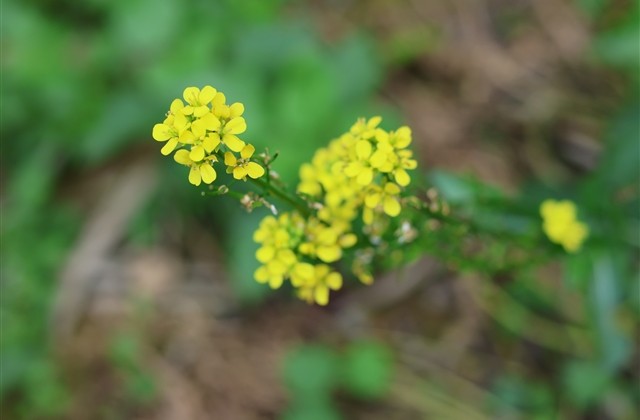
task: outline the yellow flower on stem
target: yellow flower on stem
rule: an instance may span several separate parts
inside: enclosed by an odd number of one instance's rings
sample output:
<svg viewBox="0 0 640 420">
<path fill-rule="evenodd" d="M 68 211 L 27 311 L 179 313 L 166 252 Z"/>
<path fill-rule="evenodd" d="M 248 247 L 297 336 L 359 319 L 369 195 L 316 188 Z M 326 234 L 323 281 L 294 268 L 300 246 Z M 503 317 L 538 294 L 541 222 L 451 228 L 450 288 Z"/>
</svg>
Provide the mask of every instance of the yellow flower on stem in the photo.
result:
<svg viewBox="0 0 640 420">
<path fill-rule="evenodd" d="M 216 89 L 210 86 L 206 86 L 201 90 L 196 87 L 189 87 L 184 90 L 183 96 L 188 105 L 183 108 L 182 111 L 185 115 L 192 115 L 195 117 L 201 117 L 210 111 L 208 104 L 213 100 L 217 93 Z"/>
<path fill-rule="evenodd" d="M 231 150 L 235 152 L 239 152 L 245 147 L 245 142 L 238 138 L 236 134 L 241 134 L 245 132 L 247 127 L 246 122 L 243 117 L 235 117 L 226 122 L 220 129 L 216 130 L 217 132 L 212 135 L 223 143 Z"/>
<path fill-rule="evenodd" d="M 218 175 L 212 165 L 216 160 L 215 156 L 210 156 L 202 161 L 195 161 L 191 159 L 189 151 L 182 149 L 176 152 L 173 159 L 178 163 L 190 167 L 190 171 L 188 177 L 190 183 L 198 187 L 203 182 L 206 184 L 210 184 L 214 182 Z"/>
<path fill-rule="evenodd" d="M 240 180 L 246 180 L 247 175 L 248 176 L 253 179 L 260 178 L 265 172 L 264 168 L 257 163 L 250 160 L 255 151 L 254 145 L 246 144 L 240 152 L 240 159 L 237 159 L 235 155 L 231 152 L 226 152 L 224 156 L 224 162 L 227 167 L 227 172 L 232 173 L 234 178 Z"/>
</svg>

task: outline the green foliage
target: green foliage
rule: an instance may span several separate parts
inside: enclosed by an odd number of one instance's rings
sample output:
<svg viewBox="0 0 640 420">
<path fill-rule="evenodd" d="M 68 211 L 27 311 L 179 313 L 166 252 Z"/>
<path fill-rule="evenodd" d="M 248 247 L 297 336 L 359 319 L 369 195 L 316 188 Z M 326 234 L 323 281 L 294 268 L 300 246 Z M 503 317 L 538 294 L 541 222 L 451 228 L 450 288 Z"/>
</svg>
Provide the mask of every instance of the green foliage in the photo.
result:
<svg viewBox="0 0 640 420">
<path fill-rule="evenodd" d="M 392 357 L 387 347 L 375 342 L 357 342 L 352 344 L 345 352 L 343 363 L 343 375 L 342 379 L 343 385 L 348 392 L 355 396 L 366 399 L 374 399 L 382 397 L 386 392 L 391 381 L 392 367 Z"/>
<path fill-rule="evenodd" d="M 283 371 L 283 378 L 291 397 L 291 404 L 284 414 L 284 419 L 297 419 L 342 418 L 332 404 L 332 394 L 341 389 L 357 398 L 372 400 L 384 397 L 391 383 L 393 371 L 393 359 L 389 348 L 382 344 L 370 341 L 357 341 L 351 343 L 340 355 L 326 345 L 305 345 L 292 350 L 285 360 Z"/>
<path fill-rule="evenodd" d="M 133 399 L 133 401 L 141 403 L 147 403 L 153 400 L 157 394 L 155 380 L 151 374 L 143 368 L 143 357 L 140 341 L 140 335 L 132 332 L 122 332 L 113 339 L 111 344 L 109 356 L 114 366 L 122 375 L 122 379 L 125 393 Z"/>
</svg>

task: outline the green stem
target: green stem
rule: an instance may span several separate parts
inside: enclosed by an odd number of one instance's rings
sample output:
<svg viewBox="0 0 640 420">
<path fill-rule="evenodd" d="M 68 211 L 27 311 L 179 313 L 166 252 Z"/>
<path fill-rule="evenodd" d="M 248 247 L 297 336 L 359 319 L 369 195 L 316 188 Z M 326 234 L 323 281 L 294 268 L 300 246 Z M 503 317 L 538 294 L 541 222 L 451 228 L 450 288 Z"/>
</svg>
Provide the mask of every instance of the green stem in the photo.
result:
<svg viewBox="0 0 640 420">
<path fill-rule="evenodd" d="M 311 211 L 310 210 L 303 201 L 283 190 L 279 188 L 273 184 L 265 181 L 261 179 L 251 179 L 252 182 L 259 186 L 265 191 L 277 197 L 283 201 L 291 205 L 299 211 L 303 216 L 307 217 L 311 215 Z"/>
</svg>

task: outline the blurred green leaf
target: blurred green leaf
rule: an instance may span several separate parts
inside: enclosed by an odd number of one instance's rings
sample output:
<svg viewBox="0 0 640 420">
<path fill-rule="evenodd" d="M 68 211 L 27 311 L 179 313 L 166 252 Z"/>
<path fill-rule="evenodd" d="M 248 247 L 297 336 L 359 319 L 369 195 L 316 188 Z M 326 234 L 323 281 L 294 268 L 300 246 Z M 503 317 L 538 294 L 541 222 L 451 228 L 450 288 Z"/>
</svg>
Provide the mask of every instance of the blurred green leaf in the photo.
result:
<svg viewBox="0 0 640 420">
<path fill-rule="evenodd" d="M 606 371 L 597 365 L 587 361 L 572 361 L 566 365 L 563 375 L 563 382 L 568 394 L 572 401 L 582 408 L 584 408 L 595 402 L 604 392 L 609 382 L 609 376 Z"/>
<path fill-rule="evenodd" d="M 623 274 L 619 265 L 620 261 L 607 254 L 602 254 L 594 257 L 593 262 L 592 283 L 589 297 L 601 351 L 601 359 L 603 367 L 612 371 L 619 368 L 626 360 L 630 353 L 631 349 L 629 340 L 622 334 L 616 321 L 618 305 L 622 297 L 621 285 Z"/>
<path fill-rule="evenodd" d="M 302 402 L 296 400 L 286 409 L 281 418 L 284 420 L 341 420 L 343 417 L 338 410 L 333 404 L 329 398 L 322 399 L 310 401 L 305 400 Z"/>
<path fill-rule="evenodd" d="M 344 356 L 342 374 L 342 381 L 345 389 L 354 395 L 360 398 L 372 399 L 382 397 L 388 389 L 392 378 L 393 370 L 393 359 L 390 350 L 383 344 L 372 342 L 357 342 L 350 345 Z"/>
<path fill-rule="evenodd" d="M 318 345 L 305 345 L 297 348 L 288 354 L 284 362 L 284 369 L 283 373 L 285 383 L 295 400 L 305 405 L 313 404 L 314 400 L 325 401 L 332 391 L 338 380 L 339 359 L 333 350 L 326 346 Z"/>
<path fill-rule="evenodd" d="M 577 0 L 577 3 L 582 10 L 591 18 L 597 17 L 599 13 L 603 11 L 609 0 Z"/>
<path fill-rule="evenodd" d="M 635 22 L 627 25 L 614 28 L 601 34 L 595 39 L 593 47 L 597 57 L 605 64 L 637 71 L 640 58 L 640 52 L 638 48 L 638 39 L 640 39 L 640 25 L 637 19 Z"/>
</svg>

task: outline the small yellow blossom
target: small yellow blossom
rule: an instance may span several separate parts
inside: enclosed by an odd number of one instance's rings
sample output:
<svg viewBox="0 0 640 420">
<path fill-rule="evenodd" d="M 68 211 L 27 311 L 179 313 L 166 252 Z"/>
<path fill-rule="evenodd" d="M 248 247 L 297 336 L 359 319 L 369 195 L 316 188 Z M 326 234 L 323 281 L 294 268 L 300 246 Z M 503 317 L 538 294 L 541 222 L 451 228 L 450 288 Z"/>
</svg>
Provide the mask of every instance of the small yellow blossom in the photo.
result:
<svg viewBox="0 0 640 420">
<path fill-rule="evenodd" d="M 567 252 L 574 253 L 578 251 L 582 244 L 589 234 L 589 230 L 587 225 L 577 220 L 577 209 L 573 202 L 566 200 L 558 201 L 547 199 L 540 205 L 540 213 L 543 219 L 543 229 L 548 238 L 553 242 L 562 245 Z"/>
<path fill-rule="evenodd" d="M 321 264 L 313 267 L 313 275 L 296 285 L 298 288 L 298 296 L 309 303 L 316 303 L 322 306 L 328 305 L 329 300 L 329 290 L 338 290 L 342 287 L 343 281 L 342 277 L 338 272 L 332 271 L 329 265 Z"/>
<path fill-rule="evenodd" d="M 203 182 L 209 184 L 215 180 L 217 175 L 213 165 L 224 157 L 226 162 L 231 162 L 231 158 L 236 159 L 227 165 L 232 167 L 234 178 L 246 180 L 246 176 L 256 179 L 264 175 L 265 171 L 259 164 L 250 160 L 256 149 L 237 137 L 246 131 L 247 125 L 243 117 L 244 105 L 240 103 L 226 105 L 226 96 L 209 85 L 201 89 L 194 87 L 187 87 L 183 93 L 183 100 L 177 98 L 171 103 L 169 112 L 163 122 L 154 125 L 151 136 L 158 142 L 166 142 L 160 150 L 164 156 L 175 152 L 174 160 L 181 164 L 190 167 L 189 182 L 197 186 Z M 237 159 L 231 152 L 240 153 L 241 158 Z"/>
<path fill-rule="evenodd" d="M 203 182 L 206 184 L 210 184 L 214 182 L 218 175 L 212 165 L 216 160 L 215 156 L 211 156 L 202 161 L 195 161 L 191 159 L 190 154 L 187 150 L 181 149 L 176 152 L 173 159 L 178 163 L 190 167 L 190 170 L 188 178 L 190 183 L 198 187 Z"/>
<path fill-rule="evenodd" d="M 243 149 L 240 152 L 241 158 L 237 159 L 235 155 L 231 152 L 226 152 L 224 156 L 224 162 L 227 167 L 227 172 L 232 173 L 234 178 L 240 180 L 246 180 L 247 176 L 254 179 L 260 178 L 265 172 L 264 168 L 257 163 L 250 160 L 256 149 L 251 145 L 245 145 Z"/>
</svg>

